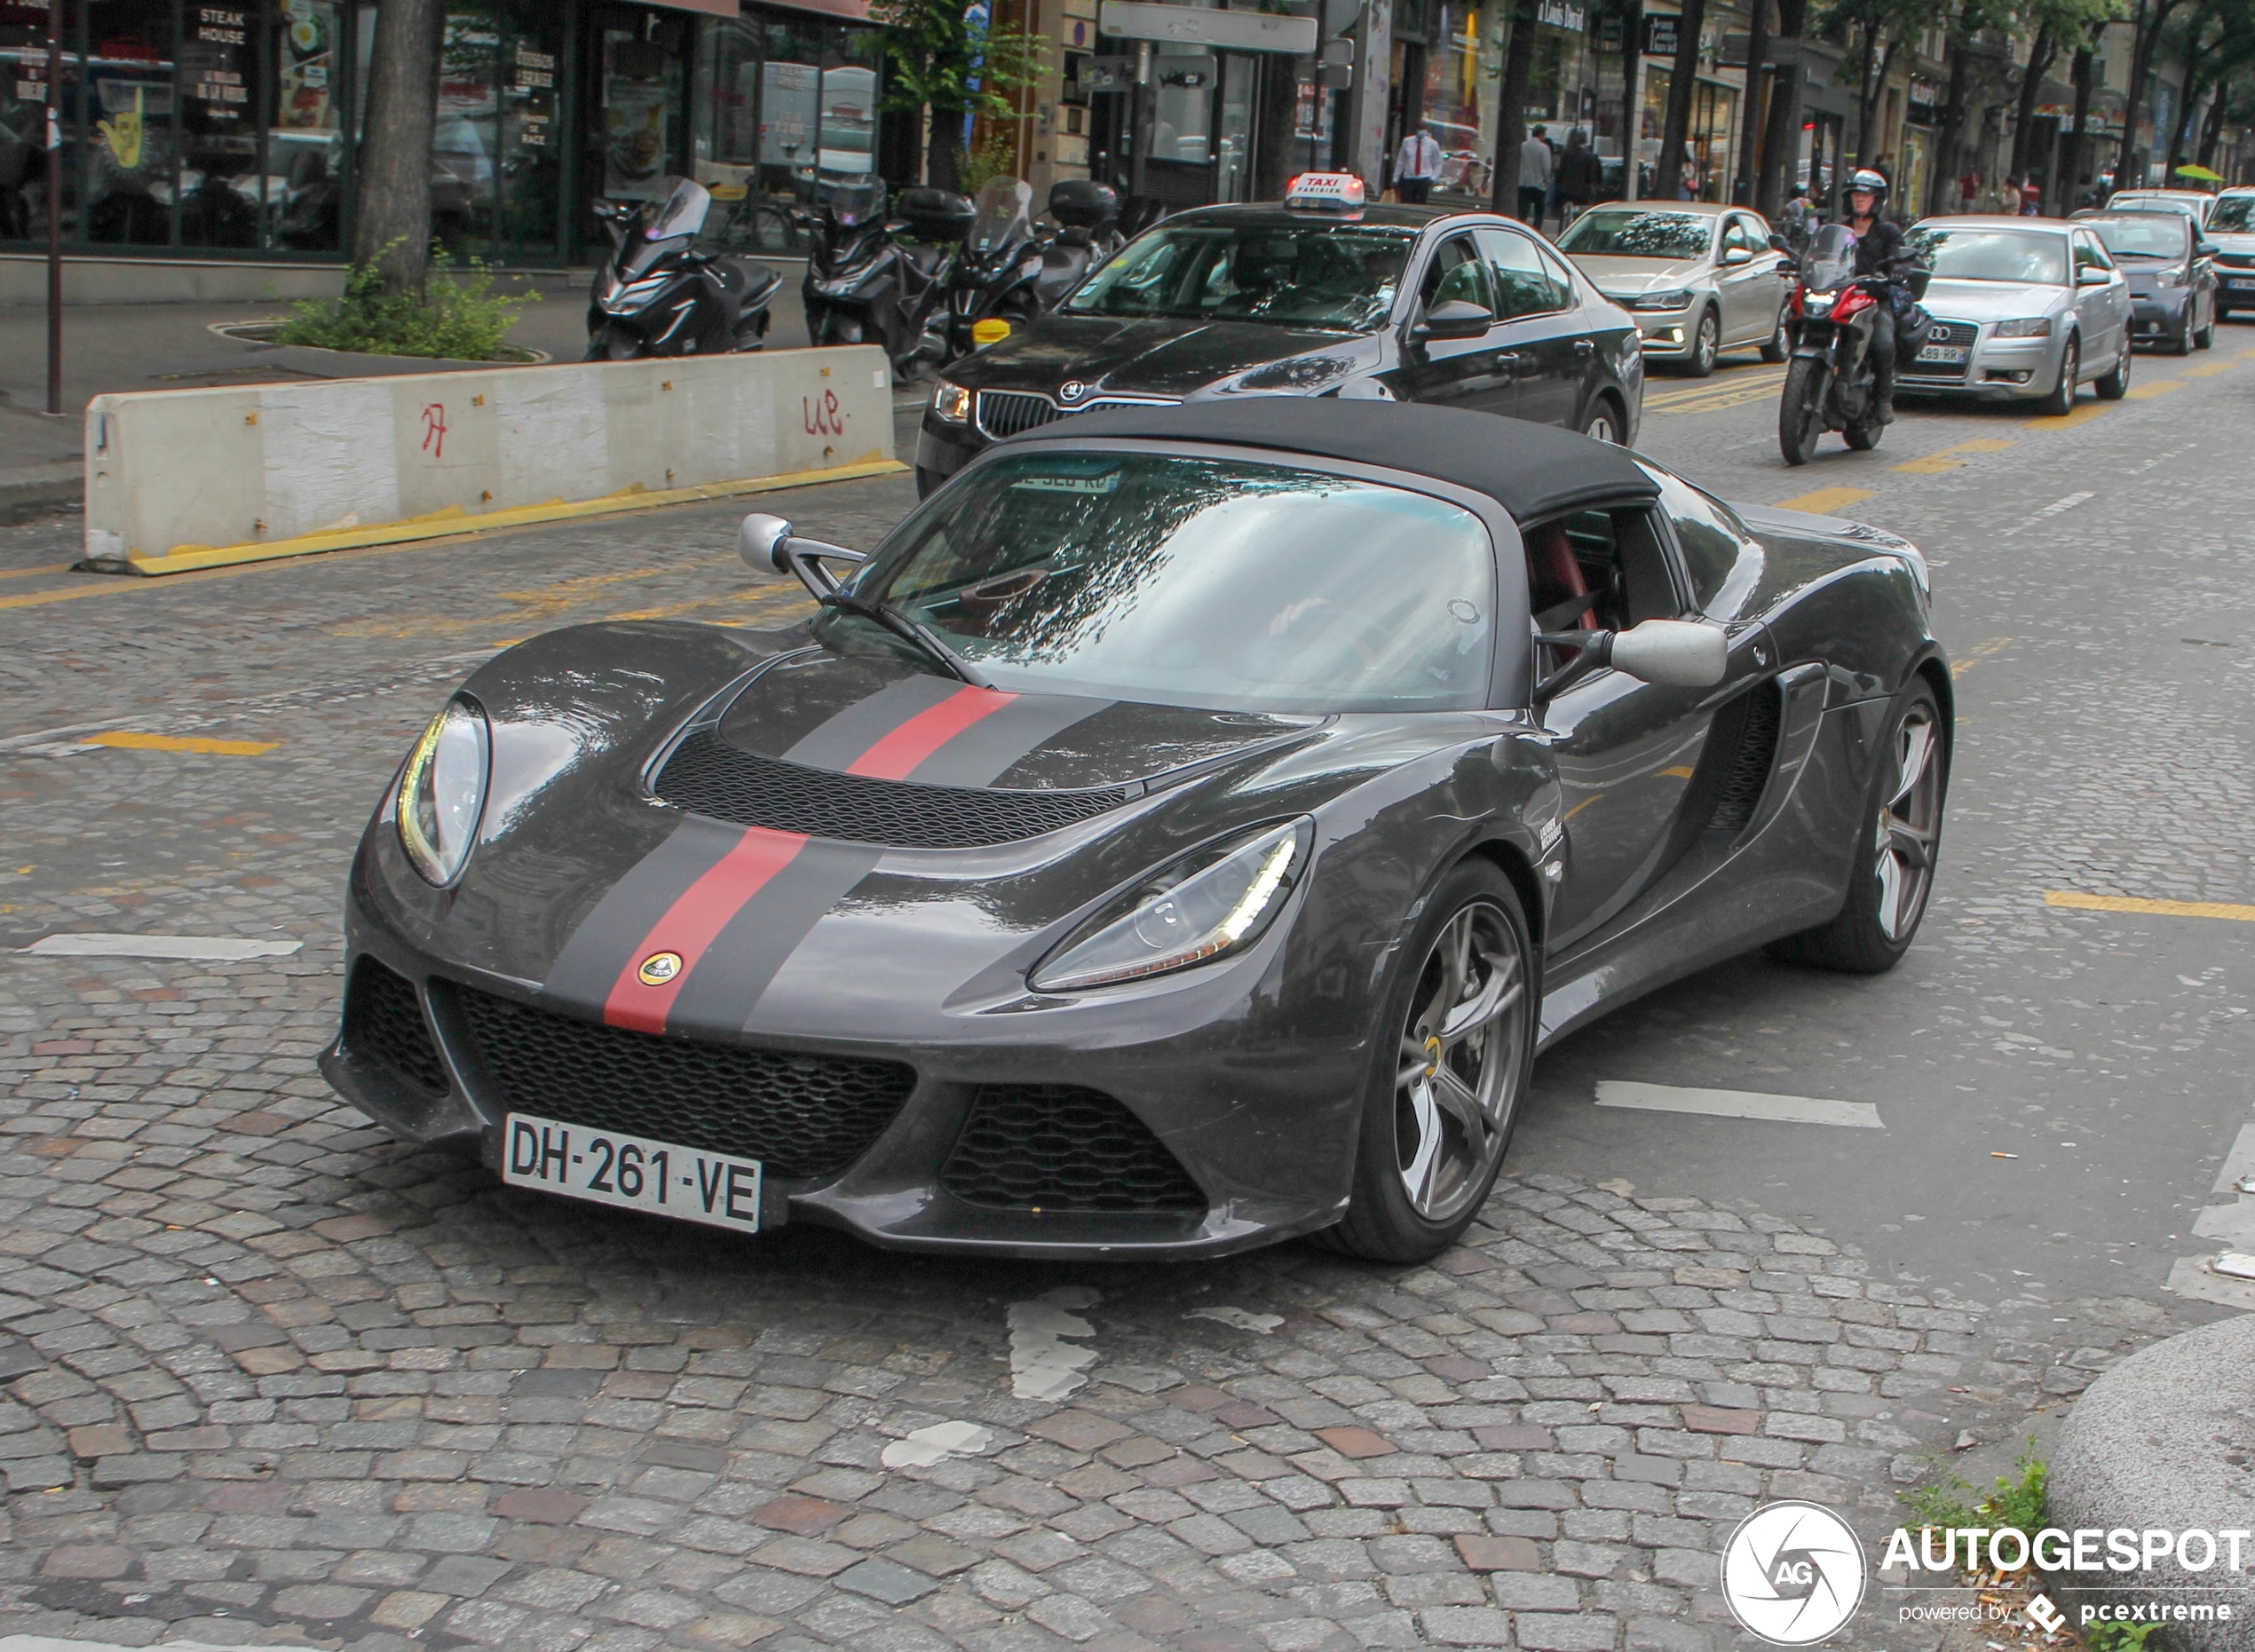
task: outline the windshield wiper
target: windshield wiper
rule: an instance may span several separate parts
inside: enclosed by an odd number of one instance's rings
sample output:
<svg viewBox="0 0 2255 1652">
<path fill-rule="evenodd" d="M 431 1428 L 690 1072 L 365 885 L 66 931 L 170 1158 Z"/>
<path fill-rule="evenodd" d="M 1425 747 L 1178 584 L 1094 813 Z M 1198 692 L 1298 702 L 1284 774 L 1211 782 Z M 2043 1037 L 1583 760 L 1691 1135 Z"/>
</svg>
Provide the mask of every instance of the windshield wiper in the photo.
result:
<svg viewBox="0 0 2255 1652">
<path fill-rule="evenodd" d="M 951 676 L 970 686 L 988 689 L 993 685 L 953 652 L 930 628 L 887 601 L 862 597 L 842 588 L 820 594 L 819 604 L 867 620 L 912 644 Z"/>
</svg>

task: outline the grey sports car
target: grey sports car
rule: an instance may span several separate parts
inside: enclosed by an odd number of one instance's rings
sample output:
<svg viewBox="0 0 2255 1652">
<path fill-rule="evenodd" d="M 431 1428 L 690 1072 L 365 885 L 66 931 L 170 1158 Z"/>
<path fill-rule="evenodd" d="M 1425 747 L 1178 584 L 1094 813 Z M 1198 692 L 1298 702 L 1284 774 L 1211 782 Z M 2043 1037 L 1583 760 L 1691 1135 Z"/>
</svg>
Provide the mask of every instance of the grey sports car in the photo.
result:
<svg viewBox="0 0 2255 1652">
<path fill-rule="evenodd" d="M 530 639 L 486 663 L 447 700 L 385 791 L 351 870 L 344 1023 L 322 1069 L 344 1095 L 401 1137 L 473 1143 L 509 1183 L 748 1231 L 793 1220 L 829 1223 L 900 1248 L 1060 1255 L 1218 1253 L 1309 1231 L 1372 1259 L 1429 1257 L 1468 1223 L 1497 1174 L 1540 1047 L 1667 981 L 1760 945 L 1821 968 L 1882 971 L 1909 946 L 1931 888 L 1950 752 L 1950 677 L 1929 623 L 1927 563 L 1903 540 L 1842 520 L 1724 506 L 1652 462 L 1575 434 L 1452 410 L 1317 399 L 1099 411 L 986 452 L 865 556 L 748 518 L 747 557 L 798 573 L 821 600 L 816 619 L 780 635 L 663 621 L 582 626 Z"/>
</svg>

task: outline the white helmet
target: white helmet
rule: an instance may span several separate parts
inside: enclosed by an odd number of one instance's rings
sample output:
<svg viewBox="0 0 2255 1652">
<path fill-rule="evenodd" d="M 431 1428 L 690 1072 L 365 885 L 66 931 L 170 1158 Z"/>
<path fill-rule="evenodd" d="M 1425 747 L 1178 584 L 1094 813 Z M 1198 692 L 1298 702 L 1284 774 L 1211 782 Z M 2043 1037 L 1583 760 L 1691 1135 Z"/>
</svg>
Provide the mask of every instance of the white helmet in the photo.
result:
<svg viewBox="0 0 2255 1652">
<path fill-rule="evenodd" d="M 1871 194 L 1875 199 L 1875 203 L 1885 199 L 1889 190 L 1888 181 L 1883 174 L 1870 169 L 1861 169 L 1853 174 L 1848 186 L 1848 194 Z"/>
</svg>

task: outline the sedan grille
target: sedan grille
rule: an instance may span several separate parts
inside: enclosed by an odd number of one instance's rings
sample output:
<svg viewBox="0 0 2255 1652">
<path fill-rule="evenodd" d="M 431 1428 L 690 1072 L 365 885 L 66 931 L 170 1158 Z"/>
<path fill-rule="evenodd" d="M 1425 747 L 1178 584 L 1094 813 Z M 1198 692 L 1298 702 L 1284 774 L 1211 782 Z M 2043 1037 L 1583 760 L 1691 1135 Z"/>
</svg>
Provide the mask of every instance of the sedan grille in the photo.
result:
<svg viewBox="0 0 2255 1652">
<path fill-rule="evenodd" d="M 448 1074 L 424 1020 L 414 984 L 372 957 L 363 956 L 355 963 L 345 998 L 343 1031 L 344 1049 L 349 1059 L 388 1071 L 401 1082 L 432 1095 L 443 1095 L 449 1087 Z"/>
<path fill-rule="evenodd" d="M 668 803 L 728 822 L 842 841 L 909 848 L 970 848 L 1019 841 L 1079 823 L 1128 803 L 1134 794 L 1123 788 L 1046 791 L 956 787 L 879 779 L 811 767 L 743 751 L 709 730 L 699 730 L 685 738 L 657 778 L 656 794 Z"/>
<path fill-rule="evenodd" d="M 1175 398 L 1143 395 L 1103 396 L 1071 408 L 1063 407 L 1040 393 L 983 390 L 977 394 L 977 416 L 979 430 L 992 439 L 1004 439 L 1074 414 L 1106 407 L 1175 404 Z"/>
<path fill-rule="evenodd" d="M 483 1068 L 508 1109 L 597 1130 L 609 1130 L 761 1162 L 768 1170 L 785 1177 L 820 1177 L 841 1171 L 866 1150 L 896 1117 L 915 1084 L 915 1070 L 903 1063 L 740 1047 L 644 1034 L 538 1009 L 458 985 L 451 992 Z"/>
<path fill-rule="evenodd" d="M 1209 1202 L 1175 1158 L 1138 1118 L 1119 1101 L 1101 1092 L 1071 1085 L 982 1086 L 975 1094 L 969 1117 L 941 1174 L 941 1185 L 968 1204 L 994 1207 L 1067 1213 L 1200 1213 Z"/>
<path fill-rule="evenodd" d="M 1978 336 L 1977 327 L 1971 322 L 1937 320 L 1932 323 L 1923 348 L 1941 346 L 1963 349 L 1967 352 L 1964 360 L 1953 363 L 1914 361 L 1902 371 L 1901 377 L 1930 381 L 1963 382 L 1969 375 L 1973 349 Z"/>
</svg>

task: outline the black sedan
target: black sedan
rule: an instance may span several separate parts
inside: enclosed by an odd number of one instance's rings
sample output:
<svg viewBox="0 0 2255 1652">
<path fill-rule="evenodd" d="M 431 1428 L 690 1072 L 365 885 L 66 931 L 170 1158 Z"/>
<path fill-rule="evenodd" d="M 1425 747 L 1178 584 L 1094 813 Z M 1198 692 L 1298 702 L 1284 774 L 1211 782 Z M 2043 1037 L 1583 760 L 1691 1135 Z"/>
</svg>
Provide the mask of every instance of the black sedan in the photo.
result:
<svg viewBox="0 0 2255 1652">
<path fill-rule="evenodd" d="M 1473 1219 L 1497 1174 L 1541 1046 L 1670 980 L 1763 944 L 1816 967 L 1884 971 L 1910 946 L 1933 879 L 1950 748 L 1950 687 L 1919 551 L 1880 531 L 1827 518 L 1729 508 L 1618 447 L 1440 409 L 1293 399 L 1100 412 L 988 454 L 864 557 L 748 518 L 746 556 L 799 573 L 823 605 L 808 625 L 771 635 L 684 622 L 607 622 L 536 636 L 489 660 L 445 704 L 384 795 L 349 877 L 344 1024 L 321 1066 L 341 1094 L 403 1138 L 474 1143 L 510 1184 L 748 1231 L 804 1220 L 906 1249 L 1072 1255 L 1217 1253 L 1315 1230 L 1357 1255 L 1400 1261 L 1435 1254 Z"/>
<path fill-rule="evenodd" d="M 1425 402 L 1504 415 L 1633 445 L 1641 418 L 1644 374 L 1636 321 L 1527 226 L 1491 214 L 1420 207 L 1376 207 L 1341 215 L 1286 204 L 1203 209 L 1168 219 L 1120 251 L 1064 303 L 1009 339 L 947 368 L 923 415 L 916 462 L 920 490 L 927 494 L 989 444 L 1092 407 L 1290 396 Z"/>
<path fill-rule="evenodd" d="M 2219 306 L 2213 248 L 2192 217 L 2172 211 L 2124 211 L 2079 216 L 2077 221 L 2096 233 L 2128 281 L 2132 304 L 2132 336 L 2138 344 L 2156 344 L 2179 356 L 2212 346 Z"/>
</svg>

